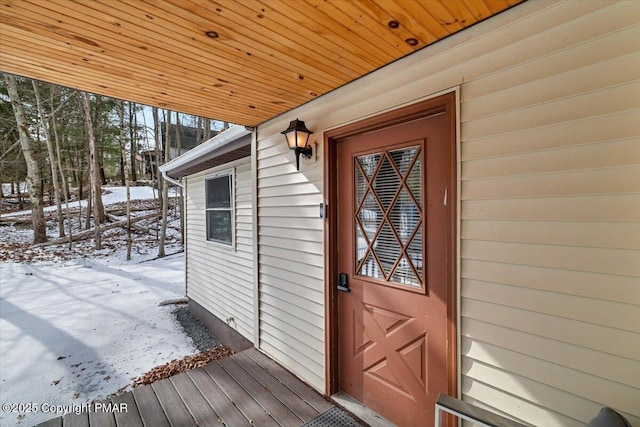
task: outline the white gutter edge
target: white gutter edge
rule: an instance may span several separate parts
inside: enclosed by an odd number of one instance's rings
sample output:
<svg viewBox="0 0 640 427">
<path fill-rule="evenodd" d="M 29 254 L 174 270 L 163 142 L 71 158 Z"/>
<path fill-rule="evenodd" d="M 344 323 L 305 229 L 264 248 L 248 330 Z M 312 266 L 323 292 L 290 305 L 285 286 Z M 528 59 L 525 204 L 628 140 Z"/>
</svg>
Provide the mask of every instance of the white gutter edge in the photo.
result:
<svg viewBox="0 0 640 427">
<path fill-rule="evenodd" d="M 221 147 L 241 137 L 251 134 L 251 130 L 247 130 L 244 126 L 233 126 L 196 147 L 168 162 L 160 166 L 159 169 L 162 173 L 163 177 L 169 181 L 181 186 L 181 184 L 177 184 L 177 181 L 167 176 L 168 173 L 177 168 Z"/>
<path fill-rule="evenodd" d="M 174 184 L 182 188 L 184 188 L 184 183 L 181 182 L 175 179 L 170 177 L 167 175 L 167 171 L 161 169 L 163 168 L 161 166 L 160 170 L 162 174 L 162 176 L 164 180 Z"/>
</svg>

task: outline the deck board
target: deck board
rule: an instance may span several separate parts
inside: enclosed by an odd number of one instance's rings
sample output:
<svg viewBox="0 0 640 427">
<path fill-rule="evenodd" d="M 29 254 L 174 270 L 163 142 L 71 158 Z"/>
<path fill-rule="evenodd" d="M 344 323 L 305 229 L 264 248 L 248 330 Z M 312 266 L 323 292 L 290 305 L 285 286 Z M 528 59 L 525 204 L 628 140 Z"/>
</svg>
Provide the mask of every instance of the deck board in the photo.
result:
<svg viewBox="0 0 640 427">
<path fill-rule="evenodd" d="M 270 389 L 262 385 L 237 363 L 236 358 L 224 358 L 218 362 L 243 388 L 250 396 L 260 396 L 258 403 L 281 425 L 296 425 L 302 422 L 303 418 L 300 418 L 272 394 Z"/>
<path fill-rule="evenodd" d="M 99 425 L 105 427 L 115 427 L 117 426 L 115 418 L 114 413 L 110 412 L 99 411 L 95 412 L 89 412 L 89 425 Z"/>
<path fill-rule="evenodd" d="M 112 399 L 112 402 L 118 404 L 126 404 L 126 411 L 121 412 L 117 411 L 112 414 L 115 416 L 116 425 L 119 427 L 144 427 L 133 396 L 131 393 L 124 393 L 124 394 L 117 396 Z M 101 425 L 100 423 L 95 425 Z"/>
<path fill-rule="evenodd" d="M 299 397 L 292 400 L 291 396 L 293 392 L 280 382 L 261 366 L 252 359 L 247 356 L 242 352 L 234 360 L 238 361 L 246 371 L 250 373 L 262 386 L 266 388 L 297 416 L 303 420 L 307 420 L 312 418 L 320 413 Z"/>
<path fill-rule="evenodd" d="M 89 427 L 89 420 L 88 413 L 84 412 L 80 414 L 69 413 L 65 414 L 62 418 L 62 423 L 63 427 Z"/>
<path fill-rule="evenodd" d="M 327 411 L 332 406 L 327 400 L 322 397 L 310 387 L 294 376 L 288 371 L 274 361 L 254 348 L 243 352 L 249 357 L 265 368 L 275 377 L 313 407 L 320 413 Z"/>
<path fill-rule="evenodd" d="M 221 388 L 249 421 L 249 424 L 267 427 L 279 427 L 277 422 L 255 401 L 253 397 L 248 394 L 218 363 L 213 363 L 205 366 L 204 370 L 218 383 Z M 254 397 L 260 399 L 260 395 Z"/>
<path fill-rule="evenodd" d="M 169 380 L 168 378 L 151 384 L 152 387 L 169 421 L 170 425 L 174 426 L 178 426 L 182 425 L 186 426 L 191 425 L 195 425 L 195 422 L 179 395 Z"/>
<path fill-rule="evenodd" d="M 37 427 L 122 427 L 217 426 L 238 427 L 242 426 L 287 427 L 299 427 L 333 406 L 309 386 L 254 348 L 172 377 L 112 398 L 111 403 L 127 403 L 127 412 L 67 414 L 43 423 Z"/>
<path fill-rule="evenodd" d="M 46 421 L 38 425 L 38 427 L 62 427 L 62 417 L 58 417 Z"/>
<path fill-rule="evenodd" d="M 202 369 L 198 369 L 187 373 L 198 387 L 209 403 L 219 415 L 222 421 L 228 426 L 245 426 L 249 424 L 248 419 L 243 415 L 215 381 Z"/>
<path fill-rule="evenodd" d="M 143 423 L 147 427 L 171 427 L 165 413 L 152 387 L 148 386 L 149 387 L 140 387 L 133 390 L 132 392 L 140 413 Z"/>
<path fill-rule="evenodd" d="M 209 404 L 207 400 L 196 386 L 189 376 L 185 373 L 170 378 L 170 380 L 179 394 L 197 425 L 205 427 L 217 427 L 221 426 L 220 417 L 214 409 Z"/>
</svg>

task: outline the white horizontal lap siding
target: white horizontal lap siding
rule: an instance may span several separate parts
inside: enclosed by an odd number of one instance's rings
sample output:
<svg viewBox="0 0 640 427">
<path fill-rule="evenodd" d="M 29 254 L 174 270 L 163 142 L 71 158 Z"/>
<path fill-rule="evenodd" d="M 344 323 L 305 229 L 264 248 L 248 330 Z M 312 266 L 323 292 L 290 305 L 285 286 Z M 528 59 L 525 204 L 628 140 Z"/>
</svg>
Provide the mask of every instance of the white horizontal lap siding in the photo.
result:
<svg viewBox="0 0 640 427">
<path fill-rule="evenodd" d="M 186 235 L 187 245 L 187 296 L 223 321 L 232 318 L 228 324 L 249 340 L 254 341 L 253 319 L 254 315 L 252 213 L 252 184 L 250 159 L 246 158 L 232 163 L 192 175 L 187 178 L 187 231 Z M 207 241 L 206 236 L 205 195 L 205 177 L 235 167 L 234 183 L 235 191 L 235 248 L 230 248 Z"/>
<path fill-rule="evenodd" d="M 538 426 L 583 426 L 604 406 L 612 406 L 626 415 L 634 425 L 640 423 L 640 43 L 640 4 L 633 2 L 614 3 L 562 2 L 525 19 L 521 24 L 495 32 L 503 46 L 471 61 L 481 73 L 467 77 L 461 87 L 461 312 L 462 398 Z M 553 22 L 555 16 L 564 16 L 564 22 Z"/>
<path fill-rule="evenodd" d="M 294 153 L 288 149 L 284 137 L 278 133 L 264 140 L 258 131 L 258 181 L 260 324 L 260 348 L 318 390 L 324 391 L 325 381 L 324 320 L 324 276 L 323 221 L 319 216 L 319 205 L 322 200 L 322 159 L 310 164 L 301 159 L 300 171 L 296 171 Z M 318 152 L 322 149 L 319 143 Z"/>
<path fill-rule="evenodd" d="M 412 103 L 457 86 L 460 102 L 459 168 L 460 178 L 460 312 L 461 394 L 463 399 L 538 426 L 583 426 L 604 406 L 612 406 L 626 415 L 635 426 L 640 424 L 640 43 L 640 1 L 597 1 L 527 2 L 420 51 L 260 127 L 258 150 L 259 253 L 261 298 L 261 346 L 289 368 L 319 388 L 324 377 L 323 340 L 323 229 L 316 205 L 321 202 L 322 162 L 301 165 L 301 172 L 296 172 L 293 157 L 279 132 L 297 116 L 320 137 L 324 131 Z"/>
</svg>

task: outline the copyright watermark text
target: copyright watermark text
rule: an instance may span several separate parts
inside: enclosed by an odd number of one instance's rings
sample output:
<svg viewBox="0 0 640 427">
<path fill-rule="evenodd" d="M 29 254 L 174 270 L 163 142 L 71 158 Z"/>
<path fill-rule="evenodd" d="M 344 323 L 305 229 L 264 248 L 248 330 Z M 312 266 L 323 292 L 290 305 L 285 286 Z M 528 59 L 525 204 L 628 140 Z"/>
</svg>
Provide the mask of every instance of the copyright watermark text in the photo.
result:
<svg viewBox="0 0 640 427">
<path fill-rule="evenodd" d="M 4 403 L 0 406 L 3 413 L 16 413 L 21 414 L 42 412 L 50 414 L 53 416 L 60 416 L 71 413 L 78 415 L 82 413 L 97 413 L 101 412 L 108 413 L 126 413 L 128 410 L 128 404 L 123 402 L 119 403 L 113 402 L 98 402 L 78 404 L 67 404 L 65 405 L 44 403 L 40 404 L 32 402 L 27 402 L 23 403 Z"/>
</svg>

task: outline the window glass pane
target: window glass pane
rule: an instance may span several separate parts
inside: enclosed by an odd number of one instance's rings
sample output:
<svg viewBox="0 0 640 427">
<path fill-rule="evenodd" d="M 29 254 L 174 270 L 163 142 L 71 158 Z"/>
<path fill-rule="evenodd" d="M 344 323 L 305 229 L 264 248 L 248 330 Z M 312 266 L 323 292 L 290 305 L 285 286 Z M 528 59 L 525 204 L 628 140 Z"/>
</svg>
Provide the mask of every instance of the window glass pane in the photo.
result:
<svg viewBox="0 0 640 427">
<path fill-rule="evenodd" d="M 415 274 L 406 258 L 407 257 L 403 257 L 393 273 L 392 280 L 394 282 L 411 286 L 419 287 L 421 284 Z"/>
<path fill-rule="evenodd" d="M 357 165 L 354 166 L 356 173 L 356 201 L 358 204 L 361 202 L 364 195 L 367 189 L 367 180 Z"/>
<path fill-rule="evenodd" d="M 410 262 L 416 269 L 421 278 L 423 273 L 423 246 L 422 231 L 422 227 L 420 226 L 417 232 L 409 245 L 407 249 L 407 253 L 409 257 Z"/>
<path fill-rule="evenodd" d="M 206 180 L 206 208 L 231 208 L 231 196 L 230 192 L 231 176 L 229 175 L 222 176 Z"/>
<path fill-rule="evenodd" d="M 376 174 L 373 184 L 374 190 L 386 211 L 392 201 L 400 184 L 400 179 L 386 156 Z"/>
<path fill-rule="evenodd" d="M 378 164 L 381 155 L 380 153 L 376 153 L 370 155 L 360 156 L 357 158 L 368 179 L 371 178 Z"/>
<path fill-rule="evenodd" d="M 378 230 L 383 218 L 383 214 L 378 204 L 373 196 L 369 192 L 358 214 L 360 221 L 370 242 L 372 240 Z"/>
<path fill-rule="evenodd" d="M 406 189 L 405 187 L 401 191 L 399 196 L 389 214 L 389 217 L 394 228 L 400 237 L 402 243 L 405 244 L 419 223 L 421 217 L 420 208 L 416 205 Z"/>
<path fill-rule="evenodd" d="M 369 245 L 368 241 L 363 232 L 359 223 L 356 220 L 356 265 L 359 265 L 364 257 Z"/>
<path fill-rule="evenodd" d="M 389 152 L 389 154 L 403 176 L 406 175 L 407 170 L 411 163 L 418 153 L 418 147 L 412 147 L 404 149 L 396 150 Z"/>
<path fill-rule="evenodd" d="M 382 266 L 385 276 L 390 273 L 393 266 L 401 255 L 401 248 L 388 223 L 385 222 L 373 245 L 373 248 Z"/>
<path fill-rule="evenodd" d="M 420 147 L 413 146 L 384 152 L 356 157 L 357 161 L 354 165 L 355 175 L 355 186 L 354 203 L 356 207 L 355 230 L 356 251 L 355 256 L 357 274 L 413 287 L 421 287 L 423 279 L 423 231 L 424 215 L 422 203 L 422 170 L 420 156 Z"/>
<path fill-rule="evenodd" d="M 422 188 L 421 179 L 421 173 L 422 175 L 421 166 L 421 161 L 419 157 L 416 161 L 407 178 L 406 183 L 409 189 L 420 205 L 421 203 Z"/>
<path fill-rule="evenodd" d="M 367 256 L 365 261 L 360 268 L 357 273 L 359 275 L 371 277 L 379 279 L 384 279 L 384 277 L 378 266 L 378 265 L 370 251 Z"/>
<path fill-rule="evenodd" d="M 220 210 L 218 211 L 207 211 L 207 239 L 212 240 L 229 243 L 232 243 L 232 220 L 231 211 L 225 210 Z"/>
</svg>

